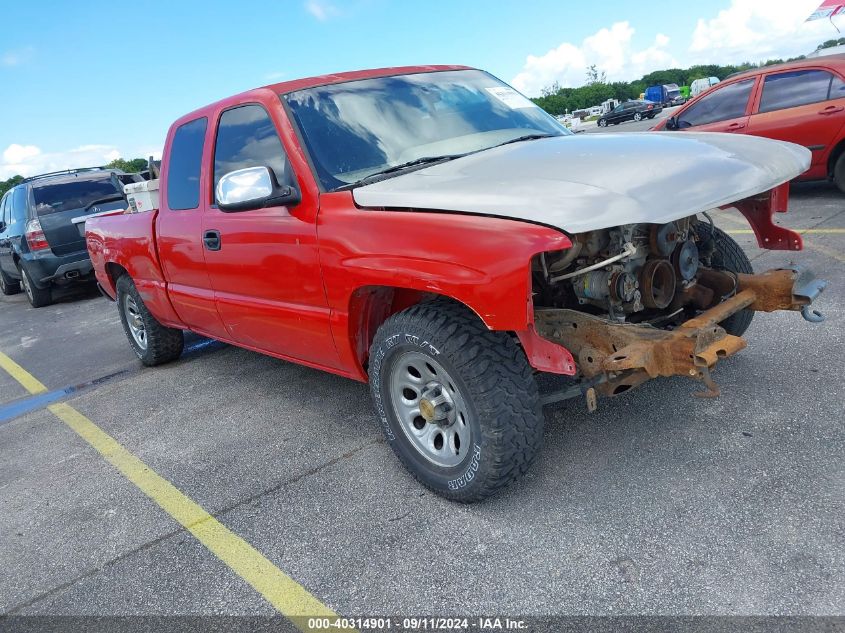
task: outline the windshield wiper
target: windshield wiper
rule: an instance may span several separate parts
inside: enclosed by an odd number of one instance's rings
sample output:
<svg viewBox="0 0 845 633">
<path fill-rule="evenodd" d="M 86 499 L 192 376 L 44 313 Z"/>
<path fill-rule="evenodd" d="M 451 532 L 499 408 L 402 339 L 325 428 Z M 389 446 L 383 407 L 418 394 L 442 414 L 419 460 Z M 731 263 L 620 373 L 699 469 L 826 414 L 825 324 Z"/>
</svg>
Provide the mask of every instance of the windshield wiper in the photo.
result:
<svg viewBox="0 0 845 633">
<path fill-rule="evenodd" d="M 467 154 L 448 154 L 450 155 L 430 156 L 422 157 L 383 169 L 372 173 L 354 182 L 336 189 L 343 190 L 358 186 L 372 179 L 380 176 L 387 175 L 401 171 L 411 167 L 435 163 L 444 162 L 465 156 Z"/>
<path fill-rule="evenodd" d="M 492 147 L 498 147 L 509 144 L 525 141 L 533 140 L 558 136 L 563 136 L 560 134 L 535 133 L 533 134 L 529 134 L 517 137 L 496 145 L 495 145 L 487 149 L 492 149 Z"/>
</svg>

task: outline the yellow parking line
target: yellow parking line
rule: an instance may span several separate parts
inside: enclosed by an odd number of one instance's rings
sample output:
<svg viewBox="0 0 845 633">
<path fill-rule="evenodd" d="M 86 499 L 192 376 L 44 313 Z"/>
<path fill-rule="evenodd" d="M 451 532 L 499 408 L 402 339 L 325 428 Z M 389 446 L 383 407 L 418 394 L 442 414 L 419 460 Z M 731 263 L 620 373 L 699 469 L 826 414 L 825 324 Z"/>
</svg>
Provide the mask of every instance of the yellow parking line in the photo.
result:
<svg viewBox="0 0 845 633">
<path fill-rule="evenodd" d="M 19 383 L 31 394 L 37 394 L 47 392 L 47 388 L 38 380 L 9 357 L 0 352 L 0 367 Z"/>
<path fill-rule="evenodd" d="M 274 608 L 287 617 L 301 630 L 308 631 L 307 617 L 336 617 L 335 613 L 311 594 L 302 586 L 275 566 L 257 550 L 222 524 L 199 505 L 158 474 L 85 416 L 66 403 L 48 405 L 50 411 L 83 439 L 130 481 L 194 536 L 210 551 L 261 594 Z M 0 352 L 0 366 L 31 393 L 46 391 L 46 387 L 6 355 Z"/>
</svg>

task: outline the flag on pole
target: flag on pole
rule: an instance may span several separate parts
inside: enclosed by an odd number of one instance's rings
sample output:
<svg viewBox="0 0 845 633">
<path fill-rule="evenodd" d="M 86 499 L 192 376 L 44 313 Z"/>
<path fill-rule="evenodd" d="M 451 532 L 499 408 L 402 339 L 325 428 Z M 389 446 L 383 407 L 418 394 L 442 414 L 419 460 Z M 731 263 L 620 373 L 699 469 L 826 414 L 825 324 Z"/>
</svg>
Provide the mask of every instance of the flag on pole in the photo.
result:
<svg viewBox="0 0 845 633">
<path fill-rule="evenodd" d="M 827 18 L 831 19 L 835 16 L 841 15 L 845 15 L 845 1 L 841 0 L 824 0 L 814 12 L 808 17 L 806 21 L 810 21 Z"/>
</svg>

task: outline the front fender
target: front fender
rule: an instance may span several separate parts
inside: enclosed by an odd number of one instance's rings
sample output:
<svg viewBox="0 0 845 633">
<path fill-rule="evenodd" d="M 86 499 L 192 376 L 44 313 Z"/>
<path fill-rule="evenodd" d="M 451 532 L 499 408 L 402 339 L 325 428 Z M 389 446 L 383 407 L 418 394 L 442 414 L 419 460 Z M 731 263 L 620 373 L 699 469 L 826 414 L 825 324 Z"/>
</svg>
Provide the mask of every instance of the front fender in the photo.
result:
<svg viewBox="0 0 845 633">
<path fill-rule="evenodd" d="M 400 289 L 406 292 L 429 293 L 448 297 L 468 307 L 492 330 L 521 332 L 533 323 L 530 270 L 532 256 L 542 252 L 571 248 L 570 239 L 559 230 L 523 221 L 474 215 L 432 211 L 400 211 L 356 208 L 349 191 L 322 195 L 318 224 L 320 256 L 328 303 L 332 312 L 332 330 L 340 355 L 345 362 L 360 363 L 361 345 L 352 331 L 358 322 L 352 313 L 356 304 L 355 298 L 362 288 Z"/>
</svg>

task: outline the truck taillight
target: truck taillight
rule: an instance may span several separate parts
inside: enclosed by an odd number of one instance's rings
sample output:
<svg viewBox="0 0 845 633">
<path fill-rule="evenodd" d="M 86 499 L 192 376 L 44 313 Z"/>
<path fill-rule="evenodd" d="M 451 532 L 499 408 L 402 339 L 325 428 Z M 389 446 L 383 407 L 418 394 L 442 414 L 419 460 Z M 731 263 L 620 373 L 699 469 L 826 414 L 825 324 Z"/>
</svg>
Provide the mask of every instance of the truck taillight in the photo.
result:
<svg viewBox="0 0 845 633">
<path fill-rule="evenodd" d="M 25 227 L 25 237 L 30 250 L 34 252 L 45 250 L 51 248 L 42 229 L 39 219 L 36 218 L 28 221 Z"/>
</svg>

